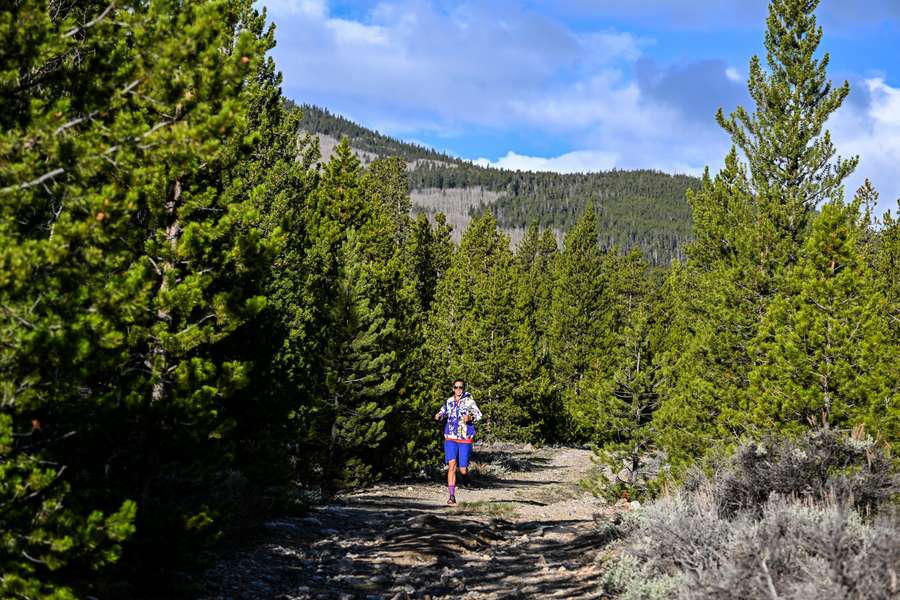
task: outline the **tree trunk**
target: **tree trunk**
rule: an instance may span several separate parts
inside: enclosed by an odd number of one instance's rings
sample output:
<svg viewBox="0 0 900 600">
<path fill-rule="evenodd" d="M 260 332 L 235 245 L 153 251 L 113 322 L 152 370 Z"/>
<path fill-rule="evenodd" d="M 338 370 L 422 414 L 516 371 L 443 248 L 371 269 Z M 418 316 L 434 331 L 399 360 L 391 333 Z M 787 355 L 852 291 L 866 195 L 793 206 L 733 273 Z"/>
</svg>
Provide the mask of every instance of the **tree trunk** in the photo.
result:
<svg viewBox="0 0 900 600">
<path fill-rule="evenodd" d="M 167 275 L 175 268 L 174 259 L 177 248 L 177 243 L 182 227 L 178 219 L 177 212 L 181 202 L 182 187 L 180 179 L 175 179 L 172 196 L 166 204 L 166 237 L 170 247 L 170 254 L 158 267 L 161 281 L 157 298 L 161 298 L 169 288 Z M 150 356 L 151 369 L 159 375 L 159 379 L 153 384 L 151 392 L 151 403 L 155 404 L 164 399 L 166 392 L 166 380 L 168 355 L 159 338 L 153 338 L 151 341 Z M 156 315 L 157 323 L 168 323 L 171 317 L 169 308 L 161 302 Z"/>
</svg>

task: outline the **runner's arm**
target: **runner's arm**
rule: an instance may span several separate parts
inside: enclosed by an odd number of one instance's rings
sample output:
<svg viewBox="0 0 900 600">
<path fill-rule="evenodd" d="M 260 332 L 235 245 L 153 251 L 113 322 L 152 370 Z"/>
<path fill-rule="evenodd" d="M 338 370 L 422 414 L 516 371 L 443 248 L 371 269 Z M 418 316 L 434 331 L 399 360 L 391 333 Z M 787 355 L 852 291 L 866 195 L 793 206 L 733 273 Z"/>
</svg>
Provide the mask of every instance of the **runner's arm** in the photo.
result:
<svg viewBox="0 0 900 600">
<path fill-rule="evenodd" d="M 471 420 L 477 422 L 482 418 L 482 414 L 480 410 L 474 400 L 472 398 L 471 403 L 468 407 L 469 414 L 471 418 Z"/>
</svg>

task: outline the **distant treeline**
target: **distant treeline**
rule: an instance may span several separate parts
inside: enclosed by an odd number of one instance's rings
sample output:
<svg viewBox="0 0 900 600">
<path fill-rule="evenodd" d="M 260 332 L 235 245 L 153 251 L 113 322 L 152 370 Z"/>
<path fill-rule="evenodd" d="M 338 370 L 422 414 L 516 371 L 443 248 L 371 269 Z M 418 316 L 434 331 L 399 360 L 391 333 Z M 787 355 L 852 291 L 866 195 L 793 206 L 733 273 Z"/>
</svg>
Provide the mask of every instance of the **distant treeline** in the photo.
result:
<svg viewBox="0 0 900 600">
<path fill-rule="evenodd" d="M 305 130 L 339 138 L 346 137 L 354 148 L 383 156 L 398 156 L 409 164 L 408 178 L 410 190 L 433 189 L 452 189 L 478 187 L 502 193 L 495 203 L 483 205 L 471 211 L 473 217 L 491 210 L 501 228 L 524 228 L 531 224 L 566 232 L 572 227 L 589 202 L 596 208 L 601 245 L 605 247 L 617 246 L 625 252 L 639 247 L 650 263 L 667 266 L 673 258 L 684 258 L 682 248 L 691 238 L 691 210 L 685 198 L 686 191 L 699 189 L 700 179 L 685 175 L 674 175 L 652 170 L 617 170 L 589 173 L 562 174 L 551 172 L 514 171 L 480 166 L 413 144 L 405 143 L 365 128 L 313 105 L 302 105 L 301 127 Z M 298 106 L 287 100 L 289 108 Z"/>
<path fill-rule="evenodd" d="M 299 105 L 289 99 L 285 99 L 285 104 L 288 110 L 301 110 L 300 128 L 306 131 L 328 135 L 339 139 L 346 136 L 354 149 L 373 153 L 383 156 L 397 156 L 409 162 L 419 159 L 435 160 L 465 165 L 464 161 L 422 146 L 400 141 L 359 125 L 347 119 L 322 108 L 308 104 Z"/>
</svg>

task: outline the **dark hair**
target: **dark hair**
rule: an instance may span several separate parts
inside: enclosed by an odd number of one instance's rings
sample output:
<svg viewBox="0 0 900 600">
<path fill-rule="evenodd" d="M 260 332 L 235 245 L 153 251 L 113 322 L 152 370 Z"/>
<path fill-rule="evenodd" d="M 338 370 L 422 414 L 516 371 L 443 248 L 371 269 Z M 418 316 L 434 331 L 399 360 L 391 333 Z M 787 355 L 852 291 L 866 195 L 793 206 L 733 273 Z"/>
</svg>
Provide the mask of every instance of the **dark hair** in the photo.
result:
<svg viewBox="0 0 900 600">
<path fill-rule="evenodd" d="M 457 379 L 453 381 L 453 383 L 454 387 L 457 383 L 461 383 L 463 387 L 464 390 L 466 386 L 466 384 L 465 380 L 461 379 Z"/>
</svg>

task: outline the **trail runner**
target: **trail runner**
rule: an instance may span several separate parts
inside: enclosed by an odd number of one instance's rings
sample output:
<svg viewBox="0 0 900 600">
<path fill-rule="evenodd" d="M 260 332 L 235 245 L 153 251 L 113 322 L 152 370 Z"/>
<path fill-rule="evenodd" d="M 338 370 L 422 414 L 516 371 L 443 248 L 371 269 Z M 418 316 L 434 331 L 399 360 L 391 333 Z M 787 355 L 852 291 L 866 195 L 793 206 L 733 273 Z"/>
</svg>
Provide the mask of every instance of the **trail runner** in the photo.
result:
<svg viewBox="0 0 900 600">
<path fill-rule="evenodd" d="M 467 477 L 469 460 L 475 434 L 475 428 L 474 423 L 480 420 L 482 415 L 471 394 L 465 391 L 465 380 L 458 379 L 453 382 L 453 395 L 447 399 L 441 409 L 435 414 L 434 419 L 438 421 L 446 419 L 444 427 L 444 442 L 445 460 L 448 465 L 448 473 L 447 477 L 449 493 L 448 505 L 456 505 L 456 478 L 457 467 L 463 479 Z"/>
</svg>

